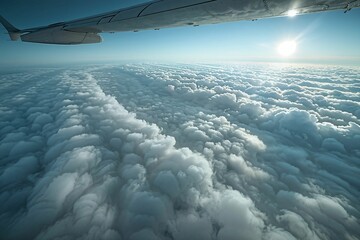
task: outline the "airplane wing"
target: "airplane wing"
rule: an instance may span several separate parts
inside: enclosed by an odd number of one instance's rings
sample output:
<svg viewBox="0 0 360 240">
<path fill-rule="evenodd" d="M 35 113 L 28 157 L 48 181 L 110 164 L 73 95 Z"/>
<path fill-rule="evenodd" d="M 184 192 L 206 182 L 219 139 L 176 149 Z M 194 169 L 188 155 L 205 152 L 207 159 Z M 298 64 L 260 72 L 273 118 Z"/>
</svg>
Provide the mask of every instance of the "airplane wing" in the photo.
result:
<svg viewBox="0 0 360 240">
<path fill-rule="evenodd" d="M 102 41 L 100 33 L 109 32 L 135 31 L 166 28 L 184 26 L 193 26 L 245 20 L 253 20 L 265 18 L 295 15 L 341 9 L 346 12 L 352 9 L 360 6 L 360 0 L 268 0 L 156 0 L 150 2 L 98 15 L 66 22 L 61 22 L 42 27 L 20 30 L 11 25 L 10 23 L 0 16 L 0 22 L 7 30 L 12 40 L 20 39 L 25 42 L 30 42 L 52 44 L 75 44 L 98 43 Z"/>
</svg>

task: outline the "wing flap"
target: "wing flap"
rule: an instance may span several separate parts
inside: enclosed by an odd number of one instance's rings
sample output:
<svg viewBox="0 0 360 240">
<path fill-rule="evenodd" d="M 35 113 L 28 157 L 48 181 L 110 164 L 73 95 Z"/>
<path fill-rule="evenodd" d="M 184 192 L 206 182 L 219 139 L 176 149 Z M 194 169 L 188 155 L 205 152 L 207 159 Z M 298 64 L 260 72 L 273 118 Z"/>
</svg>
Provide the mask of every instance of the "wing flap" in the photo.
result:
<svg viewBox="0 0 360 240">
<path fill-rule="evenodd" d="M 84 32 L 86 33 L 74 32 L 65 30 L 61 27 L 52 28 L 41 30 L 34 32 L 21 35 L 22 41 L 27 42 L 41 43 L 52 44 L 61 44 L 68 45 L 81 44 L 94 43 L 98 43 L 102 41 L 101 37 L 96 33 Z"/>
</svg>

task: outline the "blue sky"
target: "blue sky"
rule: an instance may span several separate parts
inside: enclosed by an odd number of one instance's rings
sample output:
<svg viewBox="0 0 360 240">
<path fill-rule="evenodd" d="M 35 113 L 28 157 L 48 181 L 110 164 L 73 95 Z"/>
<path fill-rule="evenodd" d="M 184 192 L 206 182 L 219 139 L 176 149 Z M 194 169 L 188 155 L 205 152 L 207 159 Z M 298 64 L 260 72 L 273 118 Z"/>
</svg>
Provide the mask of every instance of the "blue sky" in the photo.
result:
<svg viewBox="0 0 360 240">
<path fill-rule="evenodd" d="M 285 18 L 262 19 L 254 22 L 246 21 L 196 27 L 185 27 L 153 31 L 133 32 L 109 34 L 102 34 L 104 42 L 100 44 L 73 46 L 61 46 L 14 42 L 9 41 L 8 36 L 3 33 L 0 38 L 0 66 L 6 67 L 11 66 L 34 65 L 113 62 L 141 61 L 222 62 L 254 61 L 259 62 L 291 62 L 354 65 L 360 65 L 360 29 L 358 25 L 360 21 L 360 9 L 354 9 L 345 15 L 342 11 L 337 11 Z M 18 1 L 1 1 L 0 6 L 0 14 L 18 28 L 25 28 L 46 25 L 56 22 L 70 20 L 120 8 L 145 1 L 119 1 L 111 0 L 104 2 L 79 0 L 69 1 L 47 2 L 42 0 L 32 1 L 16 0 Z M 296 53 L 288 58 L 281 57 L 277 52 L 277 45 L 286 39 L 297 39 L 298 44 Z M 1 28 L 2 33 L 6 30 Z"/>
</svg>

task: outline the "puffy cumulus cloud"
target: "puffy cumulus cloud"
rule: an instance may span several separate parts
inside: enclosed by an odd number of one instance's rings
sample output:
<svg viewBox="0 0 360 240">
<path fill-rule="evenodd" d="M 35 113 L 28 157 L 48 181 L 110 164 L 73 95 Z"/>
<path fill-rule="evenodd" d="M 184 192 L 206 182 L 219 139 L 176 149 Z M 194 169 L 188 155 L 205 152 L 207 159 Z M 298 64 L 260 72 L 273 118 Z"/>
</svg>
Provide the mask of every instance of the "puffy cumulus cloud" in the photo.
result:
<svg viewBox="0 0 360 240">
<path fill-rule="evenodd" d="M 246 198 L 241 194 L 237 191 L 231 191 L 227 190 L 220 194 L 213 200 L 212 198 L 210 205 L 215 205 L 211 207 L 213 211 L 212 213 L 221 227 L 217 235 L 217 239 L 262 239 L 264 224 L 261 213 L 258 212 L 250 199 Z"/>
<path fill-rule="evenodd" d="M 276 132 L 286 137 L 296 139 L 303 144 L 308 144 L 314 147 L 319 147 L 321 144 L 324 137 L 321 134 L 320 129 L 320 125 L 316 116 L 316 115 L 309 113 L 309 111 L 296 109 L 291 107 L 290 109 L 281 111 L 274 114 L 270 112 L 270 116 L 265 116 L 270 119 L 260 124 L 260 126 L 263 128 L 273 132 Z"/>
<path fill-rule="evenodd" d="M 359 239 L 360 184 L 359 180 L 360 136 L 358 81 L 359 70 L 354 68 L 270 65 L 138 65 L 101 66 L 64 70 L 46 70 L 1 74 L 2 82 L 0 100 L 0 238 L 12 239 L 222 239 Z"/>
</svg>

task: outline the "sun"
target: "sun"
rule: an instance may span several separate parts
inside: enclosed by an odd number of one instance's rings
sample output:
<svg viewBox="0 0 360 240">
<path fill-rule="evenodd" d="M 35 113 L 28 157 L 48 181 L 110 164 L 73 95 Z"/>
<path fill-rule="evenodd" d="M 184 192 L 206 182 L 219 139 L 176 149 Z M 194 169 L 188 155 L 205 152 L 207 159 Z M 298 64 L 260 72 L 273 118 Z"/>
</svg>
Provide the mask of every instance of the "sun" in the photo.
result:
<svg viewBox="0 0 360 240">
<path fill-rule="evenodd" d="M 292 40 L 286 40 L 288 41 L 284 41 L 279 44 L 277 49 L 279 54 L 284 57 L 288 57 L 292 55 L 296 52 L 297 45 L 296 41 Z"/>
</svg>

